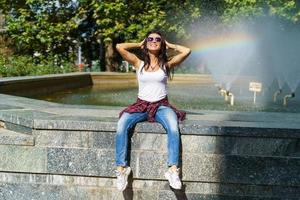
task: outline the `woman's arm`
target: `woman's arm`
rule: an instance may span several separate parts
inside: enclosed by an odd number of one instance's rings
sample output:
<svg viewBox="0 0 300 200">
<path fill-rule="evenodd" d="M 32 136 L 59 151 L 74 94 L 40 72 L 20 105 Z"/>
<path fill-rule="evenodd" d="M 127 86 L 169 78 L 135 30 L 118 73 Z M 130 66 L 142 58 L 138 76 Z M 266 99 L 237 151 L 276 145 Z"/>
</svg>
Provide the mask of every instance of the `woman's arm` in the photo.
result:
<svg viewBox="0 0 300 200">
<path fill-rule="evenodd" d="M 178 65 L 186 59 L 191 52 L 191 49 L 188 48 L 184 46 L 176 44 L 173 44 L 166 41 L 167 48 L 173 49 L 178 52 L 180 52 L 169 61 L 168 62 L 169 67 L 171 68 L 176 66 L 177 65 Z"/>
<path fill-rule="evenodd" d="M 136 48 L 141 48 L 143 42 L 139 42 L 141 43 L 120 43 L 116 45 L 116 48 L 122 57 L 128 62 L 133 65 L 134 65 L 134 67 L 138 69 L 140 65 L 141 60 L 134 54 L 128 51 L 129 49 Z"/>
</svg>

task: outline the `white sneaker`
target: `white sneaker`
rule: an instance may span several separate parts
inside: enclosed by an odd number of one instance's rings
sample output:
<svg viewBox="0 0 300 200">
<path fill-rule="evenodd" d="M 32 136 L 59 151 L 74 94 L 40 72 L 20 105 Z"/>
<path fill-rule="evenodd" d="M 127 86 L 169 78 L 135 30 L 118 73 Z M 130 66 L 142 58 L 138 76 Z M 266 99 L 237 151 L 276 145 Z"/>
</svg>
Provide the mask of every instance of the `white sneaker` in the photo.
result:
<svg viewBox="0 0 300 200">
<path fill-rule="evenodd" d="M 179 169 L 178 169 L 174 172 L 173 170 L 169 169 L 165 174 L 165 178 L 169 181 L 169 185 L 174 189 L 180 189 L 182 188 L 182 184 L 180 179 L 179 176 Z"/>
<path fill-rule="evenodd" d="M 117 180 L 116 182 L 117 188 L 119 191 L 124 191 L 126 189 L 128 182 L 128 177 L 131 172 L 131 168 L 130 167 L 126 167 L 123 171 L 124 172 L 121 172 L 117 170 L 114 172 L 116 172 Z"/>
</svg>

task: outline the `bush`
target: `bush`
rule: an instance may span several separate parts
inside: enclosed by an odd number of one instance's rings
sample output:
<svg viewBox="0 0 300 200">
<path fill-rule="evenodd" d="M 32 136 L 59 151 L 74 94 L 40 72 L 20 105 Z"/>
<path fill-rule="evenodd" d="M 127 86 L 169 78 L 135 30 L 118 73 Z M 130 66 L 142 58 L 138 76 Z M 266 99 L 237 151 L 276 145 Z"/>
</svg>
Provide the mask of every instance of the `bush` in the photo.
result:
<svg viewBox="0 0 300 200">
<path fill-rule="evenodd" d="M 72 72 L 76 71 L 75 65 L 72 63 L 65 61 L 60 61 L 58 64 L 56 57 L 38 58 L 33 57 L 29 56 L 12 56 L 8 58 L 1 57 L 0 60 L 0 76 L 7 77 L 18 76 L 35 75 L 39 75 L 54 74 Z"/>
</svg>

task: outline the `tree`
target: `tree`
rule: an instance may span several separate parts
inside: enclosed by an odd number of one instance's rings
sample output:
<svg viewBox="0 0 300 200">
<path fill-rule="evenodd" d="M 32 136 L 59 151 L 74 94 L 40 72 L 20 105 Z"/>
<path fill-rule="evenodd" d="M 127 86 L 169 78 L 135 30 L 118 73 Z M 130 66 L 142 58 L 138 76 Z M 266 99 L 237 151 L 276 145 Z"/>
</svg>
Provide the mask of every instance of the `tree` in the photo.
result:
<svg viewBox="0 0 300 200">
<path fill-rule="evenodd" d="M 226 8 L 222 17 L 224 22 L 236 21 L 236 20 L 253 18 L 265 16 L 276 16 L 282 20 L 287 21 L 294 23 L 299 23 L 300 15 L 300 2 L 296 0 L 246 0 L 242 1 L 236 0 L 225 0 L 226 4 Z"/>
<path fill-rule="evenodd" d="M 29 0 L 23 1 L 16 1 L 19 3 L 12 5 L 7 2 L 6 12 L 7 14 L 7 27 L 9 35 L 14 42 L 16 53 L 24 54 L 25 53 L 32 55 L 36 52 L 38 52 L 46 56 L 51 55 L 56 55 L 59 57 L 69 58 L 69 54 L 68 54 L 70 46 L 74 45 L 71 38 L 69 36 L 77 27 L 76 21 L 74 17 L 76 9 L 76 4 L 73 0 L 65 1 Z"/>
<path fill-rule="evenodd" d="M 74 52 L 79 43 L 83 47 L 85 56 L 90 62 L 93 58 L 91 49 L 96 45 L 98 49 L 103 48 L 101 52 L 104 57 L 101 61 L 105 60 L 106 71 L 115 71 L 118 64 L 117 54 L 114 47 L 116 42 L 125 41 L 141 41 L 147 32 L 154 29 L 159 29 L 163 34 L 167 34 L 169 38 L 185 38 L 189 37 L 189 33 L 186 28 L 196 21 L 200 19 L 200 12 L 209 15 L 214 14 L 224 22 L 227 23 L 245 18 L 249 19 L 261 16 L 267 16 L 271 15 L 294 24 L 299 22 L 300 13 L 299 10 L 299 1 L 295 0 L 246 0 L 242 1 L 236 0 L 201 1 L 193 0 L 176 0 L 172 1 L 166 0 L 141 1 L 137 0 L 59 0 L 54 1 L 44 0 L 18 0 L 14 1 L 6 0 L 0 0 L 0 8 L 7 17 L 6 21 L 9 34 L 12 40 L 17 53 L 27 53 L 33 55 L 36 50 L 45 55 L 51 54 L 70 59 L 70 48 Z"/>
<path fill-rule="evenodd" d="M 124 0 L 104 1 L 92 0 L 91 5 L 97 25 L 96 35 L 105 43 L 106 66 L 108 71 L 114 71 L 116 64 L 114 57 L 116 54 L 114 47 L 116 42 L 121 41 L 141 41 L 148 31 L 155 29 L 159 29 L 166 34 L 170 34 L 179 37 L 187 37 L 188 33 L 185 31 L 185 27 L 188 23 L 192 23 L 194 19 L 200 16 L 200 12 L 197 1 L 168 1 L 164 0 L 148 1 L 129 0 L 125 1 Z"/>
<path fill-rule="evenodd" d="M 13 11 L 23 7 L 26 6 L 26 0 L 16 0 L 12 1 L 4 0 L 0 0 L 0 10 L 2 10 L 4 14 L 6 14 Z"/>
<path fill-rule="evenodd" d="M 116 58 L 116 52 L 114 48 L 115 43 L 119 41 L 140 41 L 150 29 L 160 29 L 165 33 L 175 37 L 187 37 L 188 33 L 185 30 L 186 25 L 193 22 L 200 14 L 197 1 L 189 0 L 181 0 L 173 1 L 161 0 L 149 1 L 127 0 L 105 0 L 101 1 L 97 0 L 59 0 L 55 1 L 41 0 L 21 0 L 17 1 L 1 0 L 1 5 L 4 5 L 6 14 L 8 12 L 7 26 L 10 35 L 14 42 L 17 52 L 22 53 L 26 52 L 32 55 L 36 51 L 40 52 L 44 54 L 66 55 L 70 47 L 74 48 L 73 40 L 76 40 L 88 48 L 91 44 L 96 42 L 105 47 L 106 71 L 114 71 L 117 65 Z"/>
</svg>

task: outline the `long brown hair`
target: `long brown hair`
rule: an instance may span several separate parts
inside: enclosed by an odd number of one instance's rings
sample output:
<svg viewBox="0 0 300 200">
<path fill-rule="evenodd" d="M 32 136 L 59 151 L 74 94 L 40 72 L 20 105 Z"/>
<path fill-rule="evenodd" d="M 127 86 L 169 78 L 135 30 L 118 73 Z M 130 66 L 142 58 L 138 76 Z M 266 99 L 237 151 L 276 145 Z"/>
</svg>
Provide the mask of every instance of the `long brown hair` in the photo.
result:
<svg viewBox="0 0 300 200">
<path fill-rule="evenodd" d="M 144 67 L 146 71 L 150 66 L 150 60 L 149 51 L 147 48 L 147 39 L 149 35 L 154 33 L 159 35 L 160 36 L 162 40 L 161 42 L 161 46 L 158 57 L 158 62 L 159 66 L 165 73 L 168 77 L 170 79 L 172 78 L 171 73 L 171 71 L 168 65 L 168 59 L 166 45 L 165 39 L 159 31 L 151 31 L 147 33 L 144 41 L 142 50 L 144 63 L 140 72 L 141 72 L 141 74 Z M 172 71 L 173 73 L 173 70 Z"/>
</svg>

